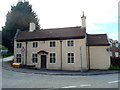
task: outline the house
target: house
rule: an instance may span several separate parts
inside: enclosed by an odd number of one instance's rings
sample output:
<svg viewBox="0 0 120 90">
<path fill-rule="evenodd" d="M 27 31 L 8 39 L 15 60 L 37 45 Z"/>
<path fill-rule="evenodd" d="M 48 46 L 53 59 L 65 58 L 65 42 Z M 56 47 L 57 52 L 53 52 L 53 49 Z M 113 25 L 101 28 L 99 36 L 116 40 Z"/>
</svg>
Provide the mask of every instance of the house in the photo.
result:
<svg viewBox="0 0 120 90">
<path fill-rule="evenodd" d="M 113 57 L 120 57 L 120 49 L 119 46 L 120 48 L 120 43 L 116 40 L 109 39 L 110 47 L 110 56 Z"/>
<path fill-rule="evenodd" d="M 110 65 L 110 61 L 109 48 L 109 44 L 108 39 L 106 34 L 87 34 L 86 31 L 86 18 L 83 13 L 81 18 L 82 24 L 82 26 L 74 27 L 61 28 L 47 29 L 36 30 L 35 28 L 35 24 L 34 23 L 30 23 L 30 27 L 29 31 L 17 31 L 14 41 L 14 62 L 21 63 L 25 65 L 33 65 L 37 68 L 40 69 L 44 68 L 47 69 L 51 69 L 70 70 L 80 70 L 99 69 L 108 69 Z"/>
</svg>

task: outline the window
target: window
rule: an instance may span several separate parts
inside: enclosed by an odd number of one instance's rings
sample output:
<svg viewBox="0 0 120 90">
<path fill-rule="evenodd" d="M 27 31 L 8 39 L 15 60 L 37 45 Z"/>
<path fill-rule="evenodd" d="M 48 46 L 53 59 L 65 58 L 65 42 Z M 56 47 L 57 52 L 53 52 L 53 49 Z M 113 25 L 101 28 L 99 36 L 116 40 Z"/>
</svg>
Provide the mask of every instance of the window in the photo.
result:
<svg viewBox="0 0 120 90">
<path fill-rule="evenodd" d="M 38 42 L 33 42 L 33 48 L 34 48 L 38 47 Z"/>
<path fill-rule="evenodd" d="M 50 41 L 50 47 L 55 47 L 56 43 L 55 45 L 55 41 Z"/>
<path fill-rule="evenodd" d="M 119 53 L 117 52 L 115 52 L 115 56 L 118 57 L 119 55 Z"/>
<path fill-rule="evenodd" d="M 112 52 L 110 50 L 110 56 L 112 56 Z"/>
<path fill-rule="evenodd" d="M 21 43 L 17 43 L 17 48 L 21 48 L 22 46 L 22 44 Z"/>
<path fill-rule="evenodd" d="M 74 42 L 72 41 L 67 41 L 67 45 L 70 46 L 74 46 Z"/>
<path fill-rule="evenodd" d="M 21 54 L 17 54 L 16 57 L 16 61 L 17 63 L 21 63 Z"/>
<path fill-rule="evenodd" d="M 116 47 L 118 47 L 118 43 L 116 43 Z"/>
<path fill-rule="evenodd" d="M 37 63 L 38 60 L 37 55 L 38 54 L 32 54 L 32 61 L 33 63 Z"/>
<path fill-rule="evenodd" d="M 68 63 L 74 63 L 74 53 L 68 53 Z"/>
<path fill-rule="evenodd" d="M 50 63 L 55 63 L 56 62 L 56 58 L 54 57 L 56 57 L 55 53 L 50 53 Z"/>
</svg>

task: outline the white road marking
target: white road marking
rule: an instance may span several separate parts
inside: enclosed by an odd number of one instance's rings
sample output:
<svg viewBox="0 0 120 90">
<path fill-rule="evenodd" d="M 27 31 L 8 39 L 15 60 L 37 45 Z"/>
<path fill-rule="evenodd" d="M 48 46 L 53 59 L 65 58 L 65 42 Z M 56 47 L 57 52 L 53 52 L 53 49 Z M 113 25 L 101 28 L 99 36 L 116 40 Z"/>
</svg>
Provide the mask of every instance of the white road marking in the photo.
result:
<svg viewBox="0 0 120 90">
<path fill-rule="evenodd" d="M 80 87 L 91 86 L 91 84 L 86 84 L 88 85 L 80 85 Z"/>
<path fill-rule="evenodd" d="M 110 84 L 112 83 L 116 83 L 120 82 L 120 80 L 115 80 L 117 81 L 113 81 L 107 82 Z"/>
<path fill-rule="evenodd" d="M 64 88 L 74 88 L 78 86 L 67 86 L 65 87 L 61 87 Z"/>
</svg>

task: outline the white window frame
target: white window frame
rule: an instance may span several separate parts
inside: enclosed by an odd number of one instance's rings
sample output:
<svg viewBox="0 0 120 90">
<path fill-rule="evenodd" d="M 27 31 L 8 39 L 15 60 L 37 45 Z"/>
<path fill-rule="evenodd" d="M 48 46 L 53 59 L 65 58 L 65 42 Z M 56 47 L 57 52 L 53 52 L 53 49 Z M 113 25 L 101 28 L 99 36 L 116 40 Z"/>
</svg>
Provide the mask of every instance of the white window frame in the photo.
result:
<svg viewBox="0 0 120 90">
<path fill-rule="evenodd" d="M 16 54 L 16 61 L 17 63 L 21 63 L 22 61 L 22 55 L 20 54 Z"/>
<path fill-rule="evenodd" d="M 50 52 L 50 63 L 56 63 L 56 53 L 52 52 L 51 54 Z"/>
<path fill-rule="evenodd" d="M 56 47 L 56 42 L 54 41 L 50 41 L 49 46 L 52 47 Z"/>
<path fill-rule="evenodd" d="M 74 40 L 68 40 L 67 43 L 68 48 L 69 47 L 74 46 Z"/>
<path fill-rule="evenodd" d="M 17 43 L 17 48 L 22 48 L 22 43 Z"/>
<path fill-rule="evenodd" d="M 70 63 L 74 63 L 75 61 L 75 53 L 67 53 L 67 62 Z"/>
<path fill-rule="evenodd" d="M 33 48 L 37 48 L 38 46 L 38 42 L 33 42 L 32 44 Z"/>
<path fill-rule="evenodd" d="M 32 53 L 32 63 L 38 63 L 38 54 L 36 53 Z"/>
</svg>

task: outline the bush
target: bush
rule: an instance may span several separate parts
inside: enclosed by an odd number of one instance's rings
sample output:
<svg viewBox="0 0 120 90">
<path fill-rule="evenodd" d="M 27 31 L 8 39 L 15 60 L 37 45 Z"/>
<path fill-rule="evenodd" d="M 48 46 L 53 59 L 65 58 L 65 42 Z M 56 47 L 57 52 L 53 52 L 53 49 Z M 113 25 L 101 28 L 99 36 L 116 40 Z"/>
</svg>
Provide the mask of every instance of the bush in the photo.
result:
<svg viewBox="0 0 120 90">
<path fill-rule="evenodd" d="M 120 70 L 120 67 L 116 65 L 111 65 L 109 69 L 110 70 Z"/>
</svg>

